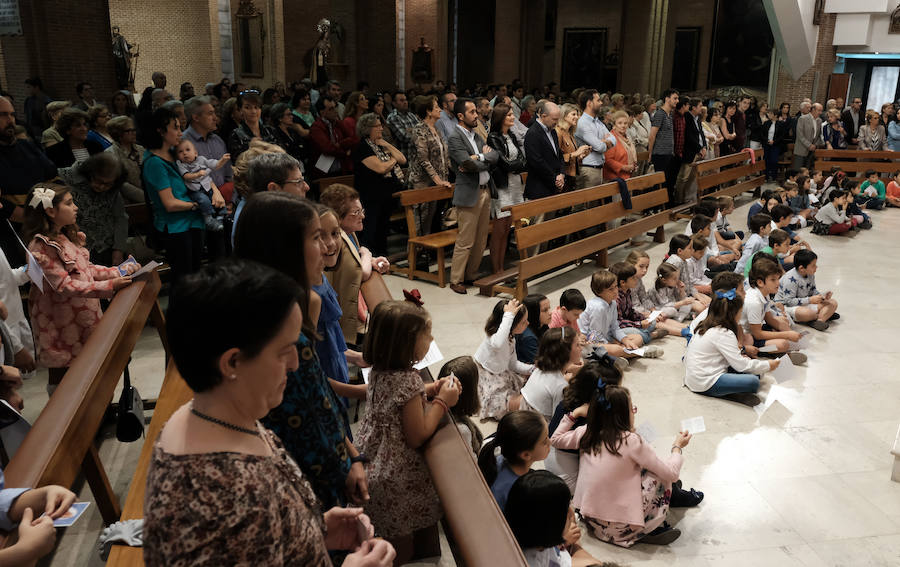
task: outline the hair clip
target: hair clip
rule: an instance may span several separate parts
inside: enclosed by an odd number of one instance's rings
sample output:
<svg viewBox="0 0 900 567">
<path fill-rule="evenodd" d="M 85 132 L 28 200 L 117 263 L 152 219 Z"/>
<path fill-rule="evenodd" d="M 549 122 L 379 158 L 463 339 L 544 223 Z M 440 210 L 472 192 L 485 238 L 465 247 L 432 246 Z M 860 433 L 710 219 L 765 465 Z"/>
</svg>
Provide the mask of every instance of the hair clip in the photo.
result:
<svg viewBox="0 0 900 567">
<path fill-rule="evenodd" d="M 36 209 L 41 204 L 45 210 L 48 209 L 53 208 L 53 201 L 57 193 L 53 189 L 45 187 L 36 187 L 33 192 L 33 196 L 29 204 L 29 206 Z"/>
<path fill-rule="evenodd" d="M 418 289 L 414 289 L 410 291 L 404 289 L 403 292 L 406 301 L 413 303 L 419 307 L 423 307 L 424 303 L 421 298 L 421 295 Z"/>
<path fill-rule="evenodd" d="M 736 290 L 737 289 L 733 288 L 725 292 L 719 291 L 715 292 L 717 298 L 723 298 L 727 300 L 727 301 L 731 301 L 735 299 L 736 295 Z"/>
<path fill-rule="evenodd" d="M 607 384 L 604 383 L 602 378 L 599 378 L 597 385 L 597 401 L 603 409 L 607 410 L 611 410 L 611 404 L 606 397 L 606 393 L 605 393 Z"/>
</svg>

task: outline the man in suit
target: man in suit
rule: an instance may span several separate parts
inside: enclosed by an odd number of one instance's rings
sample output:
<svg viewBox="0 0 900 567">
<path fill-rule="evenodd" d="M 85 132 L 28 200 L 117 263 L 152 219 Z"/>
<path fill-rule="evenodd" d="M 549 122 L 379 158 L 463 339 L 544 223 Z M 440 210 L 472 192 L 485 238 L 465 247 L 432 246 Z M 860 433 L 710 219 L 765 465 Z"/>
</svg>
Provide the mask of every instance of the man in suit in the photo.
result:
<svg viewBox="0 0 900 567">
<path fill-rule="evenodd" d="M 459 98 L 452 109 L 459 122 L 448 132 L 447 141 L 452 168 L 456 171 L 455 187 L 452 202 L 457 209 L 459 232 L 452 257 L 450 287 L 455 293 L 467 294 L 467 285 L 475 279 L 482 260 L 490 227 L 491 193 L 494 187 L 489 170 L 498 162 L 499 154 L 488 146 L 485 140 L 475 132 L 478 116 L 475 103 L 470 99 Z"/>
<path fill-rule="evenodd" d="M 561 191 L 563 187 L 564 177 L 563 171 L 564 167 L 557 135 L 555 129 L 560 117 L 560 110 L 557 104 L 542 99 L 536 110 L 537 118 L 525 135 L 524 150 L 526 155 L 528 176 L 526 182 L 524 194 L 527 199 L 536 199 L 553 195 Z M 545 216 L 543 220 L 550 220 Z"/>
<path fill-rule="evenodd" d="M 851 144 L 858 144 L 858 138 L 859 128 L 862 124 L 860 120 L 861 98 L 854 97 L 849 107 L 842 112 L 841 118 L 846 134 L 847 142 Z"/>
<path fill-rule="evenodd" d="M 689 199 L 689 195 L 696 195 L 696 192 L 691 193 L 685 190 L 693 184 L 695 163 L 705 159 L 707 146 L 706 139 L 699 121 L 701 107 L 701 100 L 697 98 L 687 99 L 687 109 L 684 115 L 684 135 L 681 164 L 676 182 L 675 198 L 678 205 L 694 198 Z"/>
<path fill-rule="evenodd" d="M 810 107 L 809 112 L 800 116 L 797 120 L 796 131 L 796 139 L 794 147 L 792 167 L 798 170 L 804 166 L 812 170 L 815 149 L 820 146 L 824 146 L 822 135 L 822 124 L 820 116 L 823 109 L 822 104 L 816 103 Z"/>
</svg>

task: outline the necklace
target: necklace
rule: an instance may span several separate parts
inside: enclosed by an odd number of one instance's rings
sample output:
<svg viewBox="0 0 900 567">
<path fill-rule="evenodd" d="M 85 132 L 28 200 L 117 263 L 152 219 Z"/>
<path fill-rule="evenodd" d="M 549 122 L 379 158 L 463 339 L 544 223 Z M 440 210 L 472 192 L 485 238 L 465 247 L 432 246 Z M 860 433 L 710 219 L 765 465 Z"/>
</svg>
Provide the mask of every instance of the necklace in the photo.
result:
<svg viewBox="0 0 900 567">
<path fill-rule="evenodd" d="M 191 413 L 197 417 L 228 429 L 250 435 L 258 437 L 260 436 L 259 431 L 254 429 L 250 429 L 238 426 L 213 417 L 204 414 L 191 407 Z"/>
</svg>

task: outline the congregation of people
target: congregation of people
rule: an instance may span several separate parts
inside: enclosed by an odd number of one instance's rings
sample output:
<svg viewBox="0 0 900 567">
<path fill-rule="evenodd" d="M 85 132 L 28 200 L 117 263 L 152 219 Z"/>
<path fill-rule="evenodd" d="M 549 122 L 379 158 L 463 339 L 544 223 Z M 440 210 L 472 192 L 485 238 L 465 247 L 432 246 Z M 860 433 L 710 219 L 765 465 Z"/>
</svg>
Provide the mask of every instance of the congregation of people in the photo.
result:
<svg viewBox="0 0 900 567">
<path fill-rule="evenodd" d="M 776 112 L 746 96 L 734 101 L 702 101 L 669 88 L 658 97 L 602 93 L 590 88 L 559 94 L 552 84 L 528 94 L 522 84 L 480 86 L 458 94 L 455 85 L 370 94 L 365 83 L 345 97 L 338 81 L 316 86 L 307 80 L 262 90 L 225 79 L 198 96 L 187 82 L 172 96 L 160 71 L 138 102 L 125 90 L 100 103 L 88 82 L 78 84 L 73 101 L 52 101 L 32 78 L 21 127 L 10 98 L 0 96 L 0 175 L 5 226 L 0 226 L 0 334 L 3 351 L 0 396 L 21 409 L 21 375 L 47 368 L 49 395 L 53 394 L 102 316 L 102 302 L 132 283 L 140 264 L 129 253 L 127 204 L 148 204 L 154 241 L 163 249 L 171 284 L 166 322 L 173 361 L 195 396 L 172 415 L 155 444 L 147 480 L 143 545 L 146 565 L 306 565 L 387 566 L 440 555 L 439 524 L 444 513 L 422 449 L 448 417 L 455 423 L 531 566 L 611 565 L 580 547 L 582 533 L 616 546 L 668 545 L 682 533 L 667 521 L 671 508 L 701 506 L 704 494 L 679 480 L 691 434 L 678 432 L 667 454 L 660 454 L 634 430 L 638 402 L 626 386 L 636 358 L 654 359 L 685 343 L 683 384 L 693 393 L 753 405 L 766 374 L 785 362 L 804 365 L 803 335 L 827 331 L 840 316 L 833 291 L 816 289 L 817 255 L 801 234 L 846 235 L 875 226 L 870 211 L 900 206 L 900 170 L 887 185 L 871 170 L 860 185 L 841 170 L 814 171 L 812 157 L 819 148 L 891 149 L 900 132 L 890 107 L 861 121 L 859 98 L 844 111 L 836 100 L 822 123 L 822 105 L 804 102 L 797 117 L 785 103 Z M 540 294 L 496 301 L 486 320 L 479 349 L 448 360 L 431 383 L 413 367 L 427 355 L 440 317 L 432 317 L 418 294 L 368 307 L 359 290 L 376 273 L 388 273 L 390 224 L 397 190 L 451 185 L 458 228 L 450 272 L 451 290 L 463 294 L 480 274 L 489 239 L 492 271 L 504 270 L 511 227 L 507 206 L 642 174 L 664 171 L 670 204 L 695 204 L 684 233 L 672 236 L 664 262 L 654 268 L 643 250 L 592 274 L 589 298 L 576 289 L 564 290 L 556 307 Z M 696 199 L 694 164 L 732 153 L 761 151 L 771 181 L 781 179 L 778 163 L 791 140 L 795 159 L 778 187 L 762 191 L 741 232 L 728 223 L 736 203 L 729 197 Z M 66 487 L 0 490 L 0 528 L 20 530 L 18 542 L 0 553 L 3 564 L 29 565 L 54 547 L 53 523 L 76 498 Z M 416 231 L 427 235 L 445 219 L 435 202 L 415 208 Z M 29 258 L 42 270 L 43 287 L 30 286 L 27 316 L 19 295 Z M 353 174 L 353 186 L 335 182 L 313 195 L 306 180 Z M 497 433 L 485 440 L 476 420 L 497 420 Z M 363 407 L 358 429 L 351 429 L 351 399 Z M 354 379 L 366 367 L 367 381 Z"/>
</svg>

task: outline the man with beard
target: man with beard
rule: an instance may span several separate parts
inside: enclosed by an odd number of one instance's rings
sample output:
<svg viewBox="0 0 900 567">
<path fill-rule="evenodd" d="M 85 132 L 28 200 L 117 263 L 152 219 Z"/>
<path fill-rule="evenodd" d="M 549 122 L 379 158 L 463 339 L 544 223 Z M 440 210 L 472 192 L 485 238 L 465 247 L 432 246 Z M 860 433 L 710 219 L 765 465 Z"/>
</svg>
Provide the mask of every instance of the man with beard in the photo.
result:
<svg viewBox="0 0 900 567">
<path fill-rule="evenodd" d="M 12 265 L 21 265 L 24 261 L 24 253 L 13 229 L 6 220 L 12 221 L 17 231 L 24 215 L 25 199 L 32 186 L 39 182 L 50 180 L 57 176 L 57 169 L 53 162 L 30 140 L 17 139 L 15 133 L 16 121 L 14 108 L 8 99 L 0 96 L 0 188 L 2 195 L 0 214 L 0 245 Z"/>
</svg>

